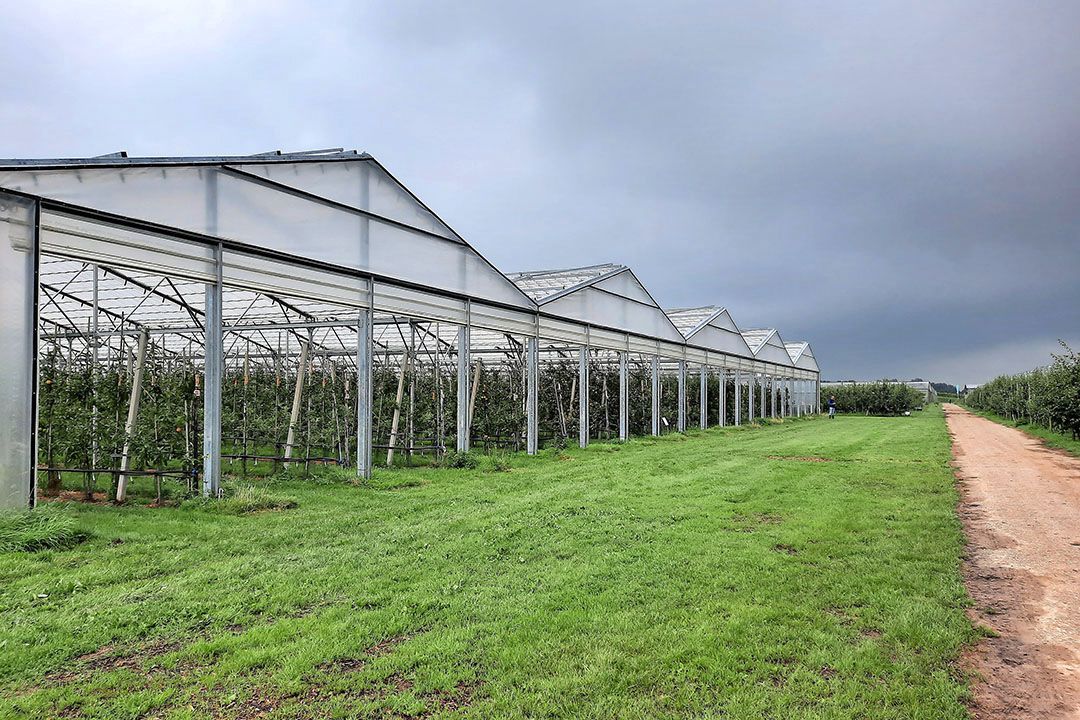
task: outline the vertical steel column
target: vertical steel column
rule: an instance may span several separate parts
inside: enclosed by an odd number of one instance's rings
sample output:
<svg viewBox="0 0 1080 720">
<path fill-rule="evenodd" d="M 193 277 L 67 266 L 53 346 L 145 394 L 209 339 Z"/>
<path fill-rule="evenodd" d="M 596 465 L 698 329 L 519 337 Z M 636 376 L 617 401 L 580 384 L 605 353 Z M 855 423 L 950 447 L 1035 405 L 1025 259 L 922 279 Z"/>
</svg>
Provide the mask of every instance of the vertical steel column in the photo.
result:
<svg viewBox="0 0 1080 720">
<path fill-rule="evenodd" d="M 467 314 L 466 325 L 459 327 L 457 342 L 457 434 L 456 448 L 459 453 L 468 452 L 470 445 L 469 407 L 471 358 L 470 341 L 469 311 L 467 305 Z"/>
<path fill-rule="evenodd" d="M 652 390 L 651 405 L 651 434 L 654 436 L 660 436 L 660 382 L 659 359 L 658 355 L 653 355 L 651 359 L 651 386 Z"/>
<path fill-rule="evenodd" d="M 370 303 L 367 308 L 360 310 L 357 322 L 357 347 L 356 352 L 358 377 L 357 382 L 357 476 L 366 479 L 371 477 L 373 461 L 372 442 L 372 375 L 373 333 L 373 309 Z"/>
<path fill-rule="evenodd" d="M 816 414 L 821 414 L 821 394 L 820 375 L 816 374 L 814 379 L 815 387 Z"/>
<path fill-rule="evenodd" d="M 803 414 L 802 381 L 798 379 L 793 380 L 795 388 L 796 416 L 800 418 Z"/>
<path fill-rule="evenodd" d="M 620 441 L 627 441 L 629 434 L 628 399 L 628 353 L 625 351 L 619 351 L 618 355 L 619 365 L 619 437 Z"/>
<path fill-rule="evenodd" d="M 678 432 L 683 433 L 687 430 L 687 408 L 686 385 L 686 364 L 685 360 L 678 360 L 678 387 L 677 396 L 678 400 L 677 427 Z"/>
<path fill-rule="evenodd" d="M 538 339 L 534 336 L 526 339 L 527 361 L 527 383 L 526 406 L 527 434 L 527 451 L 529 455 L 535 455 L 538 449 L 538 409 L 537 405 L 538 393 Z"/>
<path fill-rule="evenodd" d="M 763 421 L 766 417 L 766 388 L 768 380 L 768 376 L 763 373 L 761 377 L 760 388 L 760 411 L 759 416 Z"/>
<path fill-rule="evenodd" d="M 221 418 L 223 359 L 222 293 L 221 277 L 222 249 L 220 243 L 215 249 L 216 283 L 205 285 L 205 352 L 203 398 L 204 408 L 203 431 L 203 495 L 209 497 L 220 496 L 221 450 Z"/>
<path fill-rule="evenodd" d="M 91 354 L 90 364 L 92 408 L 91 421 L 91 469 L 96 469 L 99 465 L 98 426 L 98 418 L 99 412 L 97 400 L 97 372 L 99 345 L 99 269 L 97 264 L 92 264 L 93 279 L 92 286 L 92 312 L 91 331 L 92 335 L 90 344 Z M 91 473 L 92 484 L 96 487 L 97 473 Z M 120 335 L 120 344 L 123 348 L 123 335 Z"/>
<path fill-rule="evenodd" d="M 708 429 L 708 369 L 704 364 L 699 367 L 699 406 L 700 410 L 699 425 L 701 429 Z"/>
<path fill-rule="evenodd" d="M 753 423 L 755 418 L 755 399 L 754 394 L 755 376 L 755 372 L 751 371 L 747 377 L 747 416 L 748 422 Z"/>
<path fill-rule="evenodd" d="M 726 399 L 727 377 L 726 368 L 722 367 L 719 372 L 719 380 L 718 384 L 719 390 L 719 424 L 722 428 L 726 426 Z"/>
<path fill-rule="evenodd" d="M 741 422 L 741 412 L 742 408 L 741 399 L 742 382 L 741 377 L 741 372 L 737 369 L 734 374 L 734 401 L 735 405 L 734 412 L 734 426 L 740 426 Z"/>
<path fill-rule="evenodd" d="M 221 416 L 223 364 L 222 283 L 222 247 L 219 242 L 214 249 L 215 281 L 205 285 L 205 348 L 203 402 L 204 406 L 203 439 L 203 495 L 209 497 L 220 496 L 221 452 Z M 218 173 L 212 169 L 206 177 L 205 222 L 208 235 L 216 236 L 218 232 Z"/>
<path fill-rule="evenodd" d="M 770 402 L 771 405 L 770 410 L 770 417 L 774 419 L 778 418 L 777 401 L 777 385 L 778 379 L 775 375 L 770 378 L 770 395 L 771 393 Z"/>
<path fill-rule="evenodd" d="M 579 353 L 579 447 L 587 448 L 589 440 L 589 380 L 588 347 L 580 347 Z"/>
<path fill-rule="evenodd" d="M 39 249 L 40 208 L 38 202 L 0 192 L 0 311 L 3 343 L 0 347 L 0 367 L 4 372 L 3 404 L 0 408 L 0 510 L 33 508 L 36 502 L 37 464 L 38 355 L 37 348 L 39 313 Z"/>
</svg>

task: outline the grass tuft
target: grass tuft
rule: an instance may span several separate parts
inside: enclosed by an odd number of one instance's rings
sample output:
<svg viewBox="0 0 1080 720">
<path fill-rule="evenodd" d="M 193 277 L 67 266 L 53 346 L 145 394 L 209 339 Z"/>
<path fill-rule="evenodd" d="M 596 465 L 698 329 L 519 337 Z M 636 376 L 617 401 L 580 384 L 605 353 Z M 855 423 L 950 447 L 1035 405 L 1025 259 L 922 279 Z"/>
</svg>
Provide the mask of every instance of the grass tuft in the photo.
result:
<svg viewBox="0 0 1080 720">
<path fill-rule="evenodd" d="M 242 485 L 232 489 L 226 489 L 224 497 L 220 499 L 197 498 L 186 501 L 184 507 L 213 511 L 225 514 L 240 515 L 268 511 L 278 511 L 298 508 L 298 501 L 293 497 L 277 495 L 263 487 L 252 485 Z"/>
<path fill-rule="evenodd" d="M 47 506 L 31 511 L 7 511 L 0 513 L 0 552 L 34 552 L 44 550 L 57 550 L 69 548 L 87 539 L 90 535 L 79 530 L 73 518 Z"/>
</svg>

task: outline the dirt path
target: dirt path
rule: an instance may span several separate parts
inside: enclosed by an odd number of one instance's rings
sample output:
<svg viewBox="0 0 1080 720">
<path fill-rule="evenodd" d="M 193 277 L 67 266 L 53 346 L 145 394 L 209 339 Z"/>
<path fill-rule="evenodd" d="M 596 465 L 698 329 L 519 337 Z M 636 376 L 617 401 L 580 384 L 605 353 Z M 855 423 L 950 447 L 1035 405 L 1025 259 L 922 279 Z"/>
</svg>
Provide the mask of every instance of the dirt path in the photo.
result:
<svg viewBox="0 0 1080 720">
<path fill-rule="evenodd" d="M 945 408 L 961 490 L 960 513 L 969 542 L 964 568 L 966 584 L 975 604 L 972 619 L 1000 634 L 980 642 L 965 660 L 984 679 L 975 683 L 972 716 L 979 720 L 1006 718 L 1066 718 L 1080 720 L 1080 458 L 1048 448 L 1031 436 L 974 415 L 957 406 L 946 403 Z"/>
</svg>

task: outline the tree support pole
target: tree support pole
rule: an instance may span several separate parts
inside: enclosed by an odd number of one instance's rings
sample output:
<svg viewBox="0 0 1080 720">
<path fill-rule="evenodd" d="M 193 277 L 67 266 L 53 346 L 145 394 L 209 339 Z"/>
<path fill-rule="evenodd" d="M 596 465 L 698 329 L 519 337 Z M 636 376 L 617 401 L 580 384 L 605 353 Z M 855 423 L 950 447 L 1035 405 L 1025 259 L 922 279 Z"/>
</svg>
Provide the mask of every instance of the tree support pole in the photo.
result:
<svg viewBox="0 0 1080 720">
<path fill-rule="evenodd" d="M 393 467 L 393 461 L 395 446 L 397 441 L 404 390 L 404 383 L 406 374 L 410 372 L 411 352 L 408 351 L 403 354 L 399 369 L 398 380 L 396 391 L 395 405 L 392 417 L 391 428 L 388 445 L 386 464 L 387 467 Z"/>
<path fill-rule="evenodd" d="M 144 373 L 146 349 L 148 336 L 145 328 L 139 335 L 136 363 L 129 402 L 128 416 L 125 426 L 125 441 L 122 453 L 121 464 L 116 493 L 116 502 L 121 503 L 125 501 L 128 477 L 126 473 L 130 468 L 132 446 L 139 410 L 142 384 Z"/>
<path fill-rule="evenodd" d="M 301 344 L 297 375 L 287 434 L 286 446 L 284 451 L 285 467 L 288 467 L 288 461 L 291 457 L 295 442 L 296 429 L 299 423 L 300 412 L 302 403 L 303 390 L 307 368 L 310 349 L 310 341 Z"/>
</svg>

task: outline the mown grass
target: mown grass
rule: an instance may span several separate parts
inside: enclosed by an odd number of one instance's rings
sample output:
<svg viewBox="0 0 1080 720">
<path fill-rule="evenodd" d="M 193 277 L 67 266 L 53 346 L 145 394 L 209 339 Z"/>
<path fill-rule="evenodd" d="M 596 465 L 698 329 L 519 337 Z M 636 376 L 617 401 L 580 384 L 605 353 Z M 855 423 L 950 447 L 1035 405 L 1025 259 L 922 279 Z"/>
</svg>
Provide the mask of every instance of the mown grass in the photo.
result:
<svg viewBox="0 0 1080 720">
<path fill-rule="evenodd" d="M 357 487 L 336 474 L 314 482 L 270 482 L 267 489 L 297 499 L 293 510 L 236 515 L 195 509 L 69 505 L 63 510 L 95 537 L 69 550 L 0 554 L 0 717 L 171 718 L 223 717 L 746 718 L 963 718 L 967 684 L 952 664 L 972 635 L 958 570 L 961 546 L 947 436 L 938 408 L 906 418 L 843 417 L 834 421 L 801 420 L 763 428 L 726 429 L 525 457 L 513 456 L 473 469 L 437 468 L 377 472 L 372 482 Z"/>
<path fill-rule="evenodd" d="M 1051 448 L 1060 449 L 1080 457 L 1080 440 L 1074 439 L 1069 435 L 1053 431 L 1043 426 L 1015 421 L 990 412 L 978 410 L 969 407 L 963 406 L 967 411 L 1006 426 L 1018 429 L 1041 440 L 1046 445 Z"/>
</svg>

